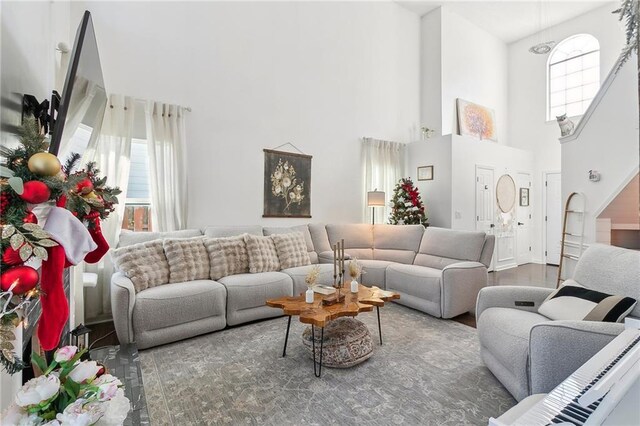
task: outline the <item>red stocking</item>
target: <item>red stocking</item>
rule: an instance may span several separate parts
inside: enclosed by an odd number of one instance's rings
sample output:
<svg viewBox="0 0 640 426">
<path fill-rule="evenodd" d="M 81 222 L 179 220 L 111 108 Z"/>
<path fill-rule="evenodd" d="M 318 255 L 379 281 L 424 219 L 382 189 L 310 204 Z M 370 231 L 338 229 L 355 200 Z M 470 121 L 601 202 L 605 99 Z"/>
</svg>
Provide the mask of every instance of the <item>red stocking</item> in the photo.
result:
<svg viewBox="0 0 640 426">
<path fill-rule="evenodd" d="M 40 286 L 43 294 L 40 297 L 42 309 L 42 313 L 39 322 L 37 333 L 42 349 L 49 351 L 57 348 L 63 330 L 69 315 L 69 306 L 64 292 L 63 283 L 63 271 L 66 261 L 65 251 L 61 245 L 48 248 L 48 260 L 42 262 L 41 275 L 41 282 Z"/>
<path fill-rule="evenodd" d="M 99 262 L 108 251 L 109 250 L 109 246 L 101 231 L 101 227 L 99 218 L 94 219 L 94 226 L 89 228 L 89 232 L 93 240 L 97 245 L 96 249 L 85 256 L 84 261 L 91 264 Z"/>
</svg>

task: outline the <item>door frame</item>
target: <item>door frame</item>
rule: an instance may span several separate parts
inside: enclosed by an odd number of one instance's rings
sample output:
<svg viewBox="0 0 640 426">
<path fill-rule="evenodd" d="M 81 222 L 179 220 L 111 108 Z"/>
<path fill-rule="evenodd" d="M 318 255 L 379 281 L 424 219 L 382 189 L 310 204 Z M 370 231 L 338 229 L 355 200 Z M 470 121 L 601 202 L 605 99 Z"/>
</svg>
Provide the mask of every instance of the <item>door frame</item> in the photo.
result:
<svg viewBox="0 0 640 426">
<path fill-rule="evenodd" d="M 542 177 L 541 188 L 543 188 L 542 193 L 542 216 L 541 218 L 546 216 L 547 206 L 547 187 L 544 183 L 548 181 L 547 176 L 551 174 L 560 174 L 561 184 L 562 186 L 562 174 L 560 170 L 547 170 L 542 172 Z M 542 260 L 543 264 L 547 265 L 547 220 L 542 220 L 542 231 Z M 559 220 L 562 221 L 562 215 Z M 561 205 L 562 203 L 562 197 L 561 199 Z"/>
<path fill-rule="evenodd" d="M 516 179 L 516 185 L 517 183 L 519 174 L 527 174 L 529 177 L 529 219 L 528 217 L 529 225 L 529 245 L 530 243 L 529 262 L 527 263 L 533 263 L 533 227 L 532 228 L 534 213 L 533 214 L 534 209 L 531 203 L 533 192 L 533 183 L 534 175 L 532 171 L 518 170 L 515 171 Z M 520 194 L 517 186 L 516 195 L 516 207 L 515 205 L 516 212 L 519 206 Z M 521 265 L 518 261 L 518 248 L 517 233 L 516 236 L 516 263 L 519 267 Z M 518 219 L 518 215 L 516 214 L 516 233 L 519 229 L 517 223 Z"/>
</svg>

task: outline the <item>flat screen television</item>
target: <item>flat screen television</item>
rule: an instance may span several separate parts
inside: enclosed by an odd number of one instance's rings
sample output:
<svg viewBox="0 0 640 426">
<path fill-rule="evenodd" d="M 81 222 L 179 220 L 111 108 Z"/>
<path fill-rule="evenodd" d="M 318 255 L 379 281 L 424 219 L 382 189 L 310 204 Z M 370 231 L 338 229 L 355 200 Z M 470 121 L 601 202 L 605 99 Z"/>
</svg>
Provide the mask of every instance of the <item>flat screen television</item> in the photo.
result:
<svg viewBox="0 0 640 426">
<path fill-rule="evenodd" d="M 83 155 L 86 148 L 96 143 L 99 136 L 107 101 L 107 97 L 94 29 L 90 12 L 86 10 L 77 31 L 73 48 L 69 61 L 69 65 L 51 139 L 49 151 L 63 161 L 73 152 Z"/>
</svg>

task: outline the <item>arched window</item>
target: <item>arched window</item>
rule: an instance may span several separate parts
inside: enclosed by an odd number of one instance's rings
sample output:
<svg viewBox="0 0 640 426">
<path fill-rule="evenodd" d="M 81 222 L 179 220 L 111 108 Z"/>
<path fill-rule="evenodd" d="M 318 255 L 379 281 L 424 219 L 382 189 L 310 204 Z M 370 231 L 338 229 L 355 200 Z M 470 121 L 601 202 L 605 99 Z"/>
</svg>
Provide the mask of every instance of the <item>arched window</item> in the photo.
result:
<svg viewBox="0 0 640 426">
<path fill-rule="evenodd" d="M 548 61 L 548 71 L 547 78 L 548 86 L 547 109 L 547 119 L 552 121 L 555 117 L 566 113 L 569 117 L 583 115 L 598 91 L 600 86 L 600 62 L 599 41 L 594 37 L 587 34 L 578 34 L 570 37 L 557 44 L 550 54 Z"/>
</svg>

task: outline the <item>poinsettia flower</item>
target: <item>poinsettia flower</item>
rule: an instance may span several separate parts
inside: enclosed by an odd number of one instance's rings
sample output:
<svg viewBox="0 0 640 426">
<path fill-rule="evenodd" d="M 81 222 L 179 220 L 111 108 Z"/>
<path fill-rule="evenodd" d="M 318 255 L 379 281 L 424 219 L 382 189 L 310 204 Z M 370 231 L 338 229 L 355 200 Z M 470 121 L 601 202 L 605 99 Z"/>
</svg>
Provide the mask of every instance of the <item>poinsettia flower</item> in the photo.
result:
<svg viewBox="0 0 640 426">
<path fill-rule="evenodd" d="M 68 361 L 72 359 L 76 354 L 79 349 L 75 346 L 65 346 L 58 349 L 54 354 L 54 360 L 59 363 Z"/>
<path fill-rule="evenodd" d="M 60 380 L 54 375 L 47 376 L 39 376 L 28 381 L 17 393 L 15 399 L 16 404 L 22 407 L 27 407 L 46 403 L 52 399 L 58 394 L 60 387 Z"/>
</svg>

